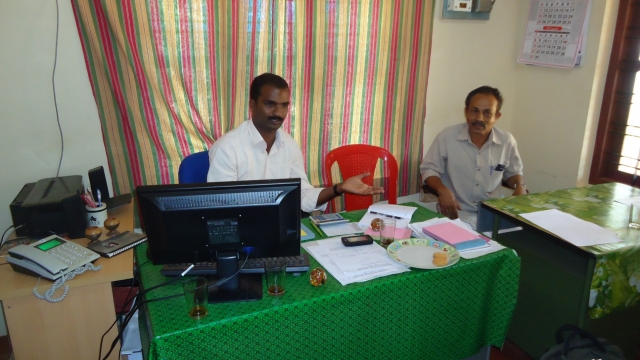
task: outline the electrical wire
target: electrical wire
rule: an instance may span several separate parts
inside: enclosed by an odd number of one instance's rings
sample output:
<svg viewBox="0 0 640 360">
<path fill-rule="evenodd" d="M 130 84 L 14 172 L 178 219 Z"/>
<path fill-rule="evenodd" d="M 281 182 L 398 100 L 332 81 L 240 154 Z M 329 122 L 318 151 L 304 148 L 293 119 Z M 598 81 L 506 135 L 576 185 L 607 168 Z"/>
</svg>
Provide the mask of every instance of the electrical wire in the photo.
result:
<svg viewBox="0 0 640 360">
<path fill-rule="evenodd" d="M 60 121 L 56 93 L 55 78 L 57 66 L 58 49 L 59 29 L 59 21 L 60 23 L 59 14 L 59 7 L 58 0 L 56 0 L 56 27 L 55 46 L 55 50 L 54 63 L 51 81 L 52 81 L 53 94 L 57 123 L 59 130 L 61 141 L 61 150 L 59 162 L 57 170 L 56 177 L 59 177 L 60 170 L 64 152 L 64 139 Z"/>
<path fill-rule="evenodd" d="M 3 233 L 1 238 L 0 236 L 0 248 L 1 250 L 3 243 L 4 245 L 4 238 L 6 234 L 10 229 L 14 227 L 14 225 L 10 225 Z M 20 226 L 22 226 L 21 224 Z"/>
<path fill-rule="evenodd" d="M 131 308 L 125 317 L 122 322 L 121 329 L 119 329 L 118 334 L 112 343 L 107 354 L 101 358 L 102 346 L 103 341 L 101 340 L 99 355 L 99 359 L 107 359 L 115 347 L 118 342 L 122 339 L 122 334 L 128 323 L 130 319 L 137 310 L 140 305 L 153 301 L 158 301 L 183 296 L 183 294 L 178 294 L 156 299 L 148 300 L 144 300 L 140 304 L 137 299 L 139 299 L 150 291 L 160 287 L 168 285 L 177 281 L 183 277 L 179 276 L 180 277 L 175 277 L 170 280 L 144 290 L 140 292 L 133 298 L 126 302 L 124 306 L 125 308 L 131 301 L 131 300 L 135 299 L 134 305 Z M 110 328 L 106 331 L 102 338 L 111 330 L 116 322 L 114 321 Z"/>
</svg>

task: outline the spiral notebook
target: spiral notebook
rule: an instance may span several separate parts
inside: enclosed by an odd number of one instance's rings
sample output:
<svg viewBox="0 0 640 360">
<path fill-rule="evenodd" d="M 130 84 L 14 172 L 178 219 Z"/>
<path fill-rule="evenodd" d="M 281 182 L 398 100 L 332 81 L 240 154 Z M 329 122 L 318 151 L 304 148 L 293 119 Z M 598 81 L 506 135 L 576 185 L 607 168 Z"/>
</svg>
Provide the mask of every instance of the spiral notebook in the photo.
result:
<svg viewBox="0 0 640 360">
<path fill-rule="evenodd" d="M 133 233 L 126 231 L 101 241 L 89 244 L 87 247 L 104 257 L 112 257 L 146 241 L 148 237 L 144 234 Z"/>
</svg>

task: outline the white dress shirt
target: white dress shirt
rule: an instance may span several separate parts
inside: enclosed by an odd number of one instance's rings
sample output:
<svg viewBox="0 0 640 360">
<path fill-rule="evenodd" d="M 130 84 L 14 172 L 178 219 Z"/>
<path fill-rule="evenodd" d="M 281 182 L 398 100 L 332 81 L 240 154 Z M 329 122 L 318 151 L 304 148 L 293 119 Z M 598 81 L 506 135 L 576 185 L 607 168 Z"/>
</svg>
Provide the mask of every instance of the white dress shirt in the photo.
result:
<svg viewBox="0 0 640 360">
<path fill-rule="evenodd" d="M 268 154 L 266 150 L 267 145 L 251 120 L 247 120 L 235 129 L 225 134 L 213 144 L 209 151 L 209 157 L 210 165 L 206 181 L 212 182 L 292 178 L 301 178 L 301 209 L 306 212 L 326 209 L 326 204 L 316 207 L 318 197 L 322 189 L 313 187 L 309 182 L 305 171 L 302 153 L 299 147 L 293 138 L 281 129 L 277 130 L 275 143 Z"/>
<path fill-rule="evenodd" d="M 438 134 L 421 163 L 420 170 L 423 181 L 432 176 L 438 176 L 444 185 L 452 191 L 464 211 L 477 211 L 477 207 L 480 201 L 501 197 L 501 183 L 512 176 L 523 174 L 523 166 L 514 137 L 508 132 L 493 128 L 486 143 L 479 149 L 471 142 L 467 122 L 448 127 Z"/>
</svg>

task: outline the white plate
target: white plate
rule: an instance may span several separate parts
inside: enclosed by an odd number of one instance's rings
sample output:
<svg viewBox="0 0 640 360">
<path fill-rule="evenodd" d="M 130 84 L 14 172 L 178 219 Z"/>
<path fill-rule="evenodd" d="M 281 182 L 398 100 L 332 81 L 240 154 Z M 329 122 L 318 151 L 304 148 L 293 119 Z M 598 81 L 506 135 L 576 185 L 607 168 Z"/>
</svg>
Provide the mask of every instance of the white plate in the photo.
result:
<svg viewBox="0 0 640 360">
<path fill-rule="evenodd" d="M 387 252 L 392 259 L 402 264 L 417 268 L 426 269 L 437 269 L 451 266 L 459 261 L 460 256 L 457 250 L 453 247 L 447 244 L 435 240 L 427 239 L 411 238 L 413 239 L 396 240 L 387 247 Z M 449 260 L 447 264 L 443 266 L 437 266 L 433 264 L 433 254 L 437 252 L 446 252 L 449 256 Z"/>
</svg>

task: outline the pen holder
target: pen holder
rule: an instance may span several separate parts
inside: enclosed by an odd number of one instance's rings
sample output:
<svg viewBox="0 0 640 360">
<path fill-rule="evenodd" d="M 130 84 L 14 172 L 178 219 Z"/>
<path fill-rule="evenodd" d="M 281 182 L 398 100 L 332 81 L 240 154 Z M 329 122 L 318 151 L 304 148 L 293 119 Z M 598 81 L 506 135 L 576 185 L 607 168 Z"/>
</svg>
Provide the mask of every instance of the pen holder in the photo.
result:
<svg viewBox="0 0 640 360">
<path fill-rule="evenodd" d="M 100 206 L 93 208 L 94 207 L 85 206 L 86 210 L 87 220 L 87 226 L 103 227 L 104 222 L 107 218 L 107 211 L 106 204 L 102 203 Z"/>
</svg>

